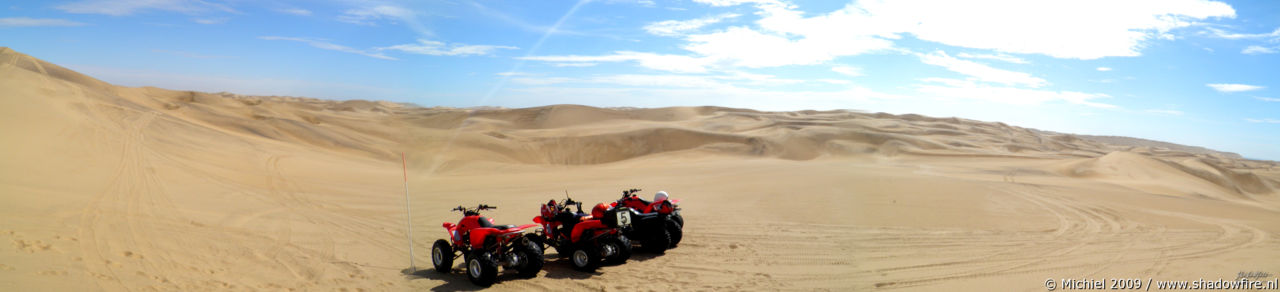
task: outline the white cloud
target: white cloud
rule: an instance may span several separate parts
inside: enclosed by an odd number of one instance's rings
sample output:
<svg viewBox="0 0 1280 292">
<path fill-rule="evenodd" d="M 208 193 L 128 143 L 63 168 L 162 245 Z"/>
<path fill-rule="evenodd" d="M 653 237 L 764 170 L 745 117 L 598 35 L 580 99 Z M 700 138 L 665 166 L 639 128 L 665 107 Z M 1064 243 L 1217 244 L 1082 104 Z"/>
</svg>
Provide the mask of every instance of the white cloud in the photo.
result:
<svg viewBox="0 0 1280 292">
<path fill-rule="evenodd" d="M 1235 10 L 1225 3 L 1200 0 L 1150 0 L 1119 3 L 1107 0 L 1064 1 L 1058 2 L 993 0 L 981 1 L 934 1 L 930 0 L 864 1 L 852 3 L 837 11 L 808 18 L 793 5 L 777 1 L 705 0 L 700 2 L 716 6 L 730 6 L 751 3 L 759 10 L 759 34 L 778 36 L 782 35 L 825 43 L 860 43 L 863 50 L 849 50 L 850 46 L 832 49 L 831 53 L 855 54 L 865 52 L 867 48 L 880 48 L 875 39 L 898 39 L 900 34 L 913 34 L 917 39 L 954 46 L 1026 54 L 1042 54 L 1058 58 L 1089 59 L 1117 56 L 1138 56 L 1147 42 L 1156 39 L 1173 39 L 1172 30 L 1193 25 L 1199 20 L 1215 17 L 1235 17 Z M 724 41 L 740 40 L 752 34 L 738 30 L 738 38 Z M 800 49 L 777 52 L 782 55 L 805 51 Z M 755 36 L 761 42 L 768 39 Z"/>
<path fill-rule="evenodd" d="M 1110 71 L 1114 70 L 1113 69 L 1109 67 L 1097 67 L 1096 70 L 1099 71 L 1105 72 Z"/>
<path fill-rule="evenodd" d="M 1244 39 L 1260 39 L 1280 37 L 1280 27 L 1269 33 L 1246 34 L 1244 33 L 1234 33 L 1228 32 L 1212 27 L 1208 27 L 1207 30 L 1209 30 L 1212 36 L 1225 39 L 1237 40 Z"/>
<path fill-rule="evenodd" d="M 211 25 L 216 24 L 221 24 L 226 22 L 229 20 L 226 18 L 199 18 L 195 19 L 192 19 L 192 21 L 201 24 Z"/>
<path fill-rule="evenodd" d="M 852 77 L 864 76 L 860 68 L 844 65 L 839 65 L 831 67 L 831 71 Z"/>
<path fill-rule="evenodd" d="M 1137 56 L 1148 41 L 1155 39 L 1172 39 L 1171 30 L 1192 25 L 1198 20 L 1214 17 L 1235 17 L 1234 9 L 1225 3 L 1199 0 L 1162 1 L 1158 0 L 1120 2 L 1105 0 L 1047 2 L 1042 1 L 917 1 L 870 2 L 860 5 L 872 14 L 886 18 L 886 22 L 893 23 L 920 39 L 954 46 L 994 50 L 1013 53 L 1041 54 L 1058 58 L 1085 59 L 1119 56 Z"/>
<path fill-rule="evenodd" d="M 782 33 L 772 32 L 764 32 L 744 27 L 732 27 L 726 30 L 707 34 L 697 34 L 686 37 L 689 43 L 682 48 L 699 55 L 737 67 L 759 68 L 792 65 L 803 65 L 820 64 L 841 56 L 851 56 L 881 50 L 886 50 L 892 47 L 892 42 L 871 36 L 841 35 L 834 30 L 815 32 L 809 35 L 794 37 Z"/>
<path fill-rule="evenodd" d="M 389 5 L 377 5 L 347 10 L 336 18 L 340 21 L 360 25 L 376 25 L 378 20 L 402 20 L 411 19 L 415 17 L 413 12 L 407 9 L 401 7 Z"/>
<path fill-rule="evenodd" d="M 1249 122 L 1256 123 L 1263 123 L 1280 124 L 1280 120 L 1276 119 L 1266 118 L 1259 119 L 1247 118 L 1245 120 Z"/>
<path fill-rule="evenodd" d="M 380 59 L 391 60 L 399 60 L 382 53 L 386 51 L 398 51 L 406 53 L 437 56 L 456 56 L 487 55 L 498 49 L 517 49 L 516 47 L 491 45 L 482 45 L 448 44 L 443 42 L 420 39 L 418 43 L 397 45 L 363 50 L 335 44 L 322 39 L 301 38 L 297 37 L 263 36 L 258 39 L 269 40 L 280 40 L 300 42 L 322 49 L 357 54 Z"/>
<path fill-rule="evenodd" d="M 1092 100 L 1109 97 L 1108 95 L 1076 92 L 1072 91 L 1058 91 L 992 86 L 978 83 L 968 80 L 937 78 L 928 78 L 923 80 L 932 84 L 917 85 L 917 91 L 928 96 L 947 98 L 969 99 L 1017 105 L 1036 105 L 1050 102 L 1059 101 L 1099 108 L 1118 108 L 1114 105 L 1094 102 Z"/>
<path fill-rule="evenodd" d="M 708 25 L 717 23 L 725 19 L 737 17 L 741 15 L 730 13 L 687 20 L 669 20 L 652 23 L 643 27 L 648 33 L 661 36 L 681 36 L 688 32 L 693 31 Z"/>
<path fill-rule="evenodd" d="M 1004 54 L 976 54 L 960 53 L 956 55 L 961 58 L 978 59 L 984 59 L 995 60 L 1018 64 L 1029 64 L 1030 62 L 1020 58 Z"/>
<path fill-rule="evenodd" d="M 572 55 L 550 56 L 538 56 L 520 57 L 516 59 L 561 63 L 585 63 L 633 61 L 644 67 L 664 71 L 687 73 L 699 73 L 706 72 L 710 60 L 680 55 L 667 55 L 627 51 L 618 51 L 611 55 L 589 56 Z"/>
<path fill-rule="evenodd" d="M 1220 92 L 1229 93 L 1250 91 L 1262 89 L 1265 87 L 1259 86 L 1243 84 L 1235 84 L 1221 83 L 1219 84 L 1205 84 L 1208 86 Z"/>
<path fill-rule="evenodd" d="M 130 15 L 140 11 L 151 10 L 171 11 L 185 13 L 199 13 L 211 11 L 218 11 L 236 13 L 235 10 L 226 5 L 202 0 L 85 0 L 55 6 L 55 8 L 69 13 L 90 14 L 100 14 L 116 16 Z"/>
<path fill-rule="evenodd" d="M 1256 95 L 1254 98 L 1262 101 L 1271 102 L 1280 102 L 1280 98 L 1259 97 L 1258 97 Z"/>
<path fill-rule="evenodd" d="M 337 17 L 338 21 L 359 25 L 376 26 L 382 21 L 394 23 L 402 24 L 419 34 L 425 36 L 430 36 L 435 34 L 418 19 L 418 14 L 412 10 L 398 6 L 374 2 L 359 2 L 367 5 L 347 10 Z"/>
<path fill-rule="evenodd" d="M 598 65 L 597 63 L 578 62 L 580 63 L 556 63 L 552 64 L 553 66 L 558 67 L 590 67 Z"/>
<path fill-rule="evenodd" d="M 282 9 L 278 10 L 279 12 L 289 14 L 301 16 L 308 16 L 312 15 L 312 11 L 306 9 L 296 8 L 289 8 L 287 9 Z"/>
<path fill-rule="evenodd" d="M 77 26 L 86 25 L 83 23 L 63 19 L 41 18 L 14 17 L 10 17 L 6 18 L 0 18 L 0 27 L 30 27 L 53 26 Z"/>
<path fill-rule="evenodd" d="M 892 1 L 858 1 L 832 12 L 817 14 L 802 12 L 794 5 L 774 0 L 698 0 L 697 2 L 714 6 L 752 5 L 759 19 L 750 25 L 735 26 L 707 33 L 686 33 L 683 48 L 692 54 L 678 55 L 632 52 L 632 55 L 573 56 L 584 62 L 639 61 L 645 67 L 676 72 L 702 72 L 710 69 L 756 68 L 823 64 L 838 57 L 902 50 L 894 47 L 894 41 L 909 33 L 918 39 L 955 46 L 1024 54 L 1042 54 L 1059 58 L 1090 59 L 1113 56 L 1136 56 L 1149 40 L 1172 37 L 1170 30 L 1193 25 L 1198 20 L 1213 17 L 1234 17 L 1234 10 L 1224 3 L 1199 0 L 1159 0 L 1121 5 L 1105 0 L 1092 0 L 1049 3 L 993 0 L 985 1 L 936 1 L 914 0 Z M 711 19 L 696 19 L 682 22 L 674 21 L 651 24 L 646 28 L 657 34 L 678 35 L 707 25 Z M 1007 74 L 986 70 L 990 73 L 1004 74 L 1002 81 L 1029 85 L 1046 83 L 1042 80 L 1015 72 Z M 1003 54 L 964 55 L 1021 64 L 1027 61 Z M 655 59 L 681 62 L 679 67 L 666 62 L 660 65 L 641 61 Z M 535 57 L 529 60 L 552 61 Z"/>
<path fill-rule="evenodd" d="M 980 81 L 998 83 L 1006 85 L 1019 85 L 1031 87 L 1039 87 L 1049 84 L 1043 79 L 1031 76 L 1030 74 L 999 69 L 971 61 L 954 58 L 941 51 L 937 51 L 929 54 L 917 54 L 921 61 L 926 64 L 940 66 L 952 71 L 973 77 Z"/>
<path fill-rule="evenodd" d="M 1172 115 L 1182 115 L 1185 113 L 1184 112 L 1176 110 L 1156 109 L 1148 109 L 1144 111 L 1146 112 L 1159 114 Z"/>
<path fill-rule="evenodd" d="M 515 77 L 510 80 L 515 83 L 529 85 L 549 85 L 566 83 L 577 82 L 581 82 L 581 80 L 575 78 L 561 77 Z"/>
<path fill-rule="evenodd" d="M 379 48 L 375 49 L 378 51 L 393 50 L 416 54 L 439 56 L 458 56 L 481 55 L 490 55 L 494 50 L 505 49 L 518 49 L 517 47 L 496 45 L 476 45 L 454 44 L 450 45 L 443 42 L 419 39 L 417 44 L 405 44 Z"/>
<path fill-rule="evenodd" d="M 1276 48 L 1271 48 L 1255 45 L 1250 45 L 1241 51 L 1241 53 L 1246 54 L 1273 54 L 1279 52 Z"/>
<path fill-rule="evenodd" d="M 835 79 L 815 79 L 815 81 L 817 81 L 832 84 L 843 85 L 852 84 L 852 82 L 847 80 Z"/>
<path fill-rule="evenodd" d="M 301 42 L 317 48 L 342 52 L 362 55 L 375 58 L 387 60 L 396 60 L 398 59 L 382 54 L 381 52 L 373 51 L 367 51 L 340 45 L 334 44 L 324 40 L 293 37 L 263 36 L 258 39 L 269 40 L 279 40 Z"/>
<path fill-rule="evenodd" d="M 551 103 L 568 103 L 598 106 L 641 106 L 654 107 L 677 106 L 695 106 L 706 105 L 709 100 L 720 106 L 749 108 L 761 110 L 849 109 L 867 106 L 900 98 L 894 95 L 881 93 L 859 87 L 850 87 L 835 91 L 783 91 L 734 87 L 707 88 L 685 87 L 664 88 L 660 87 L 629 87 L 625 86 L 579 87 L 555 86 L 557 87 L 535 87 L 511 89 L 511 96 L 498 96 L 498 100 L 508 100 L 517 106 L 533 106 Z"/>
<path fill-rule="evenodd" d="M 619 74 L 594 76 L 581 78 L 559 77 L 533 77 L 529 75 L 522 75 L 527 77 L 512 78 L 512 81 L 519 84 L 530 85 L 576 84 L 601 84 L 613 86 L 657 88 L 690 88 L 713 89 L 724 89 L 739 88 L 740 84 L 754 86 L 777 86 L 804 83 L 804 80 L 784 79 L 771 75 L 742 72 L 732 72 L 727 74 L 709 75 L 653 74 Z"/>
</svg>

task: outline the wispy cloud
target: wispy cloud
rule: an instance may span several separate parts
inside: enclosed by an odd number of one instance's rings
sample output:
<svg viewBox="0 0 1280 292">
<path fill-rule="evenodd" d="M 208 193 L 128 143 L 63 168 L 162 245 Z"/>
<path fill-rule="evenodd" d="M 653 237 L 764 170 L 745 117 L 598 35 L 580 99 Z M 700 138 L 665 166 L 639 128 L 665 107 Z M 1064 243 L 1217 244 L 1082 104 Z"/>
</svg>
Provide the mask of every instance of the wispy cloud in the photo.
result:
<svg viewBox="0 0 1280 292">
<path fill-rule="evenodd" d="M 356 54 L 386 60 L 399 60 L 397 59 L 383 54 L 379 51 L 366 51 L 332 43 L 325 40 L 319 39 L 292 37 L 268 36 L 263 36 L 258 39 L 267 40 L 278 40 L 299 42 L 304 43 L 316 48 L 341 52 Z"/>
<path fill-rule="evenodd" d="M 296 8 L 285 8 L 287 9 L 282 9 L 276 10 L 282 13 L 295 15 L 302 16 L 308 16 L 312 15 L 312 11 L 306 9 Z"/>
<path fill-rule="evenodd" d="M 1159 114 L 1172 115 L 1182 115 L 1185 113 L 1184 112 L 1176 110 L 1158 109 L 1148 109 L 1144 111 L 1146 112 Z"/>
<path fill-rule="evenodd" d="M 953 98 L 977 100 L 999 103 L 1018 105 L 1035 105 L 1058 101 L 1074 104 L 1106 109 L 1119 108 L 1115 105 L 1095 102 L 1093 100 L 1111 97 L 1105 94 L 1099 94 L 1070 91 L 1059 91 L 1032 89 L 987 85 L 968 80 L 964 80 L 941 78 L 928 78 L 924 80 L 928 83 L 917 86 L 917 91 L 928 96 L 944 98 Z"/>
<path fill-rule="evenodd" d="M 230 19 L 226 18 L 196 18 L 191 21 L 201 24 L 211 25 L 216 24 L 221 24 L 226 22 Z"/>
<path fill-rule="evenodd" d="M 705 26 L 717 23 L 723 20 L 740 16 L 739 14 L 727 13 L 723 14 L 688 20 L 666 20 L 649 24 L 643 27 L 648 33 L 661 36 L 680 36 L 684 35 L 688 32 L 696 30 Z"/>
<path fill-rule="evenodd" d="M 1078 59 L 1096 59 L 1105 57 L 1142 55 L 1140 50 L 1153 40 L 1173 39 L 1172 30 L 1195 25 L 1199 20 L 1217 17 L 1235 17 L 1235 10 L 1225 3 L 1212 1 L 1189 1 L 1165 2 L 1160 5 L 1115 5 L 1112 1 L 1015 2 L 996 0 L 974 1 L 865 1 L 852 3 L 837 11 L 808 17 L 794 5 L 776 0 L 700 0 L 696 2 L 717 6 L 753 5 L 761 17 L 756 28 L 742 28 L 708 36 L 703 40 L 740 44 L 744 41 L 780 45 L 785 43 L 764 36 L 786 36 L 797 43 L 819 43 L 826 45 L 828 53 L 844 55 L 866 52 L 854 48 L 875 48 L 875 39 L 898 39 L 905 34 L 912 34 L 916 39 L 959 47 L 1025 54 L 1041 54 L 1057 58 Z M 767 48 L 780 55 L 806 54 L 809 46 L 776 46 Z M 711 38 L 720 34 L 724 39 Z M 1088 17 L 1088 22 L 1078 21 Z"/>
<path fill-rule="evenodd" d="M 1219 83 L 1217 84 L 1206 84 L 1207 86 L 1212 88 L 1217 91 L 1225 93 L 1244 92 L 1258 90 L 1266 87 L 1253 85 L 1241 84 Z"/>
<path fill-rule="evenodd" d="M 381 51 L 392 50 L 415 54 L 438 56 L 459 56 L 482 55 L 490 55 L 494 50 L 505 49 L 519 49 L 513 46 L 489 45 L 447 44 L 443 42 L 421 39 L 415 44 L 405 44 L 379 48 L 376 51 Z"/>
<path fill-rule="evenodd" d="M 563 64 L 570 63 L 626 62 L 632 61 L 636 62 L 641 66 L 652 69 L 672 72 L 691 73 L 700 73 L 708 71 L 709 60 L 681 55 L 668 55 L 627 51 L 619 51 L 609 55 L 586 56 L 578 55 L 541 56 L 520 57 L 516 59 L 559 63 Z"/>
<path fill-rule="evenodd" d="M 1263 123 L 1280 124 L 1280 119 L 1265 118 L 1259 119 L 1249 118 L 1244 119 L 1249 122 L 1256 123 Z"/>
<path fill-rule="evenodd" d="M 597 63 L 580 62 L 578 63 L 556 63 L 552 64 L 553 66 L 558 67 L 592 67 L 598 65 Z"/>
<path fill-rule="evenodd" d="M 337 17 L 337 21 L 360 25 L 375 26 L 384 21 L 401 23 L 421 35 L 428 36 L 434 35 L 434 32 L 427 28 L 418 18 L 418 14 L 412 10 L 399 6 L 389 4 L 366 2 L 361 2 L 367 5 L 346 10 Z"/>
<path fill-rule="evenodd" d="M 186 13 L 198 13 L 214 11 L 238 13 L 236 10 L 227 5 L 211 1 L 197 0 L 83 0 L 55 6 L 55 8 L 68 13 L 89 14 L 100 14 L 116 16 L 132 15 L 141 11 L 151 10 L 168 11 Z"/>
<path fill-rule="evenodd" d="M 56 27 L 81 26 L 86 24 L 64 19 L 40 18 L 15 17 L 9 17 L 5 18 L 0 18 L 0 27 L 31 27 L 54 26 Z"/>
<path fill-rule="evenodd" d="M 844 65 L 839 65 L 831 67 L 831 71 L 844 75 L 854 77 L 864 76 L 860 68 Z"/>
<path fill-rule="evenodd" d="M 1113 69 L 1109 67 L 1097 67 L 1096 70 L 1099 71 L 1105 72 L 1110 71 L 1114 70 Z"/>
<path fill-rule="evenodd" d="M 1280 98 L 1261 97 L 1255 96 L 1254 98 L 1262 101 L 1271 102 L 1280 102 Z"/>
<path fill-rule="evenodd" d="M 1236 40 L 1245 39 L 1256 39 L 1275 38 L 1280 37 L 1280 28 L 1268 33 L 1234 33 L 1211 27 L 1206 28 L 1210 33 L 1210 35 L 1219 38 Z"/>
<path fill-rule="evenodd" d="M 475 1 L 468 1 L 468 3 L 480 13 L 487 16 L 525 31 L 542 34 L 563 35 L 588 35 L 588 34 L 567 29 L 564 27 L 557 27 L 550 25 L 541 25 L 531 23 L 521 18 L 513 16 L 505 12 L 485 6 Z"/>
<path fill-rule="evenodd" d="M 271 36 L 263 36 L 258 39 L 291 41 L 304 43 L 316 48 L 355 54 L 386 60 L 398 60 L 397 58 L 386 55 L 385 51 L 396 51 L 404 53 L 435 56 L 463 56 L 488 55 L 499 49 L 518 49 L 517 47 L 496 45 L 471 45 L 454 43 L 450 44 L 443 42 L 424 39 L 419 39 L 417 43 L 405 44 L 367 49 L 359 49 L 332 43 L 327 40 L 310 38 Z"/>
<path fill-rule="evenodd" d="M 1279 52 L 1277 49 L 1255 45 L 1250 45 L 1242 50 L 1240 53 L 1253 55 L 1258 54 L 1273 54 Z"/>
<path fill-rule="evenodd" d="M 378 20 L 400 20 L 414 18 L 414 13 L 410 10 L 398 6 L 388 5 L 376 5 L 374 6 L 364 7 L 347 10 L 336 18 L 343 22 L 362 25 L 376 25 Z"/>
<path fill-rule="evenodd" d="M 580 78 L 562 77 L 532 76 L 527 75 L 511 79 L 515 83 L 527 85 L 538 85 L 571 84 L 575 85 L 590 84 L 603 84 L 615 86 L 655 88 L 690 88 L 713 89 L 727 89 L 740 88 L 744 85 L 757 86 L 777 86 L 804 83 L 804 80 L 778 78 L 772 75 L 747 73 L 748 72 L 730 72 L 732 73 L 709 75 L 657 74 L 624 74 L 602 75 Z"/>
<path fill-rule="evenodd" d="M 971 61 L 954 58 L 941 51 L 936 52 L 927 54 L 917 54 L 921 61 L 926 64 L 940 66 L 954 72 L 970 76 L 980 81 L 998 83 L 1006 85 L 1019 85 L 1031 87 L 1039 87 L 1049 84 L 1044 79 L 1038 78 L 1026 73 L 999 69 Z"/>
<path fill-rule="evenodd" d="M 1024 59 L 1009 55 L 1003 54 L 978 54 L 960 53 L 956 55 L 961 58 L 978 59 L 983 59 L 994 60 L 1012 63 L 1021 64 L 1029 64 L 1030 62 Z"/>
</svg>

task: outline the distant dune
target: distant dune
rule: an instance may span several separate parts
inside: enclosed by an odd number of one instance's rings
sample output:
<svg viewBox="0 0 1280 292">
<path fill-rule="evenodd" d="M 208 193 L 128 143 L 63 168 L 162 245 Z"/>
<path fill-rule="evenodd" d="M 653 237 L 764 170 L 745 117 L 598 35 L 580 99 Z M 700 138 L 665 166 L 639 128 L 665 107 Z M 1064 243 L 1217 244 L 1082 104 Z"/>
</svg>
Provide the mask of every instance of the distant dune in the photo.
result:
<svg viewBox="0 0 1280 292">
<path fill-rule="evenodd" d="M 297 289 L 301 290 L 467 288 L 464 275 L 406 275 L 400 155 L 407 153 L 414 204 L 415 237 L 418 269 L 426 268 L 430 241 L 442 237 L 438 221 L 457 220 L 448 207 L 483 202 L 502 205 L 499 220 L 524 222 L 545 199 L 563 197 L 565 189 L 588 202 L 611 200 L 618 189 L 637 186 L 666 189 L 686 199 L 691 228 L 683 247 L 585 277 L 552 265 L 543 277 L 530 280 L 504 278 L 498 287 L 511 290 L 622 289 L 649 282 L 648 274 L 681 277 L 654 289 L 939 289 L 943 283 L 961 284 L 959 290 L 984 290 L 980 284 L 1007 277 L 1026 278 L 1032 288 L 1046 277 L 1109 276 L 1195 276 L 1205 271 L 1177 267 L 1202 261 L 1258 264 L 1220 266 L 1222 272 L 1274 268 L 1280 205 L 1280 163 L 1242 159 L 1238 154 L 1135 138 L 1062 134 L 976 120 L 844 111 L 773 112 L 717 107 L 617 108 L 559 105 L 515 109 L 426 107 L 379 101 L 337 101 L 295 97 L 258 96 L 115 86 L 7 48 L 0 48 L 0 147 L 1 236 L 14 244 L 0 251 L 0 286 L 16 290 L 190 290 Z M 1267 255 L 1255 262 L 1233 251 Z M 1036 255 L 1065 260 L 1037 261 Z"/>
</svg>

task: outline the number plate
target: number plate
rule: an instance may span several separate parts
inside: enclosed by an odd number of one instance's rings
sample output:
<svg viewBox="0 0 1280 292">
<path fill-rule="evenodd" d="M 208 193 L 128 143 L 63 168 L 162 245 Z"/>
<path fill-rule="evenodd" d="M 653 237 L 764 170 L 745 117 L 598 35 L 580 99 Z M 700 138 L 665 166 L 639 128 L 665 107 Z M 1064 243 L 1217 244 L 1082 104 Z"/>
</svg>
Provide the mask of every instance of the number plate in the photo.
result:
<svg viewBox="0 0 1280 292">
<path fill-rule="evenodd" d="M 620 212 L 616 212 L 617 219 L 617 223 L 618 227 L 628 227 L 631 225 L 631 221 L 630 212 L 623 210 L 618 211 Z"/>
</svg>

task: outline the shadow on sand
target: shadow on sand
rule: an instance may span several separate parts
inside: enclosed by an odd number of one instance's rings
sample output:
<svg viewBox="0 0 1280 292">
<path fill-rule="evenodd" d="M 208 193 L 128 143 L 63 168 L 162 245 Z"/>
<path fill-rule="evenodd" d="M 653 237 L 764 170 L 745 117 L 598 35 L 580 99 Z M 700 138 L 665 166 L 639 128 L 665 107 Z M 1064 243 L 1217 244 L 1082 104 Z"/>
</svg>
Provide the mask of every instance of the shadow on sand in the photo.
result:
<svg viewBox="0 0 1280 292">
<path fill-rule="evenodd" d="M 440 273 L 431 267 L 419 267 L 417 271 L 412 273 L 406 268 L 401 271 L 407 280 L 422 279 L 430 279 L 444 282 L 444 284 L 431 288 L 430 291 L 476 291 L 485 289 L 485 287 L 476 286 L 469 281 L 462 266 L 458 264 L 448 273 Z M 558 253 L 544 253 L 544 265 L 542 271 L 538 276 L 554 279 L 585 279 L 604 274 L 598 269 L 593 272 L 582 272 L 573 268 L 567 257 L 562 258 Z M 663 254 L 648 252 L 637 250 L 627 261 L 645 261 L 663 256 Z M 513 271 L 502 269 L 498 275 L 497 282 L 527 280 L 518 275 Z M 604 268 L 617 265 L 618 264 L 604 264 L 599 268 Z"/>
</svg>

